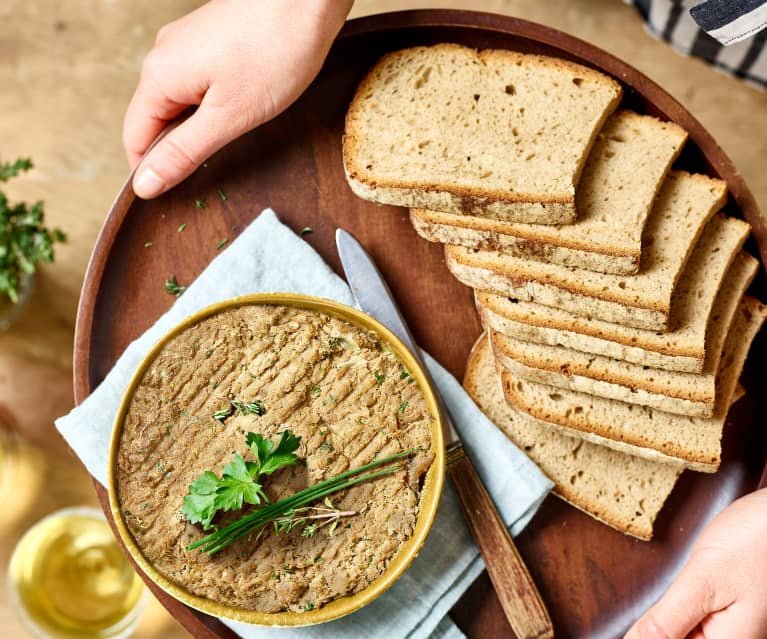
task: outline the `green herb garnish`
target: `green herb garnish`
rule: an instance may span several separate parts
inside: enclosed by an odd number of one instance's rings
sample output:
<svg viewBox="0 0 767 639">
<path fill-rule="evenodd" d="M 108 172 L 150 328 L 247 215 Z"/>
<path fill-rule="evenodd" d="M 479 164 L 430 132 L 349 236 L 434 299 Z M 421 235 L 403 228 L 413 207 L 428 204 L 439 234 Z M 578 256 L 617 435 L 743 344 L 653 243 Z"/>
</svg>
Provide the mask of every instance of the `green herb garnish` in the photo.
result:
<svg viewBox="0 0 767 639">
<path fill-rule="evenodd" d="M 153 246 L 153 243 L 151 242 L 147 242 L 145 243 L 144 244 L 144 248 L 149 248 Z"/>
<path fill-rule="evenodd" d="M 218 410 L 213 414 L 213 418 L 223 425 L 223 421 L 228 417 L 237 413 L 244 415 L 253 414 L 258 416 L 262 416 L 267 412 L 263 400 L 257 399 L 252 402 L 245 402 L 237 400 L 232 400 L 224 399 L 230 404 L 226 407 Z"/>
<path fill-rule="evenodd" d="M 185 222 L 178 227 L 178 232 L 180 233 L 184 231 L 187 227 L 187 225 Z"/>
<path fill-rule="evenodd" d="M 167 292 L 178 297 L 184 293 L 187 287 L 179 284 L 176 279 L 175 275 L 171 275 L 169 279 L 165 281 L 164 286 Z"/>
<path fill-rule="evenodd" d="M 311 227 L 307 226 L 301 229 L 300 234 L 302 237 L 305 236 L 305 235 L 313 232 L 313 230 Z"/>
<path fill-rule="evenodd" d="M 20 173 L 28 171 L 33 168 L 33 164 L 30 158 L 18 158 L 15 162 L 11 163 L 10 162 L 0 163 L 0 181 L 4 182 L 9 180 L 10 178 L 18 176 Z"/>
<path fill-rule="evenodd" d="M 217 192 L 219 196 L 222 201 L 227 201 L 228 197 L 222 188 L 217 188 Z"/>
<path fill-rule="evenodd" d="M 234 454 L 232 461 L 224 467 L 221 479 L 211 471 L 204 472 L 189 485 L 189 492 L 183 499 L 182 514 L 192 523 L 202 523 L 204 531 L 210 529 L 212 520 L 219 511 L 228 511 L 241 509 L 244 503 L 255 505 L 269 501 L 259 481 L 262 475 L 269 475 L 283 467 L 295 465 L 298 456 L 293 453 L 300 445 L 300 437 L 295 436 L 289 429 L 279 433 L 280 439 L 277 444 L 259 434 L 250 432 L 246 436 L 247 444 L 256 461 L 246 461 L 238 454 Z"/>
<path fill-rule="evenodd" d="M 5 295 L 15 304 L 18 300 L 22 277 L 35 275 L 38 262 L 54 262 L 54 243 L 67 241 L 65 234 L 57 228 L 51 229 L 44 226 L 44 210 L 41 200 L 29 206 L 26 202 L 11 204 L 5 194 L 0 190 L 0 295 Z M 0 182 L 4 182 L 32 168 L 32 161 L 27 158 L 20 158 L 12 163 L 0 163 Z"/>
<path fill-rule="evenodd" d="M 260 535 L 271 523 L 277 534 L 289 531 L 304 524 L 314 525 L 315 521 L 329 522 L 328 534 L 332 534 L 340 518 L 355 512 L 342 512 L 330 506 L 327 513 L 321 507 L 304 508 L 315 502 L 360 483 L 366 482 L 401 470 L 402 466 L 397 461 L 416 453 L 416 448 L 379 459 L 308 487 L 288 497 L 273 503 L 268 503 L 222 528 L 187 546 L 188 550 L 200 549 L 210 555 L 214 554 L 240 539 L 248 537 L 254 533 Z M 209 471 L 200 476 L 210 475 L 202 485 L 203 494 L 197 496 L 194 481 L 190 488 L 190 494 L 185 497 L 183 514 L 193 523 L 202 523 L 206 531 L 216 511 L 213 478 L 217 481 L 215 491 L 219 490 L 219 479 Z M 258 478 L 257 471 L 251 477 Z M 310 534 L 317 531 L 317 527 Z"/>
<path fill-rule="evenodd" d="M 195 204 L 196 208 L 200 209 L 204 209 L 208 206 L 205 199 L 195 199 Z"/>
<path fill-rule="evenodd" d="M 379 384 L 382 384 L 385 380 L 385 375 L 379 372 L 374 374 L 374 376 L 376 380 Z"/>
<path fill-rule="evenodd" d="M 400 405 L 398 409 L 398 415 L 400 415 L 404 414 L 404 413 L 407 408 L 409 404 L 407 400 L 404 400 Z"/>
<path fill-rule="evenodd" d="M 221 240 L 216 244 L 216 250 L 220 250 L 221 248 L 227 244 L 228 240 L 229 239 L 225 238 Z"/>
</svg>

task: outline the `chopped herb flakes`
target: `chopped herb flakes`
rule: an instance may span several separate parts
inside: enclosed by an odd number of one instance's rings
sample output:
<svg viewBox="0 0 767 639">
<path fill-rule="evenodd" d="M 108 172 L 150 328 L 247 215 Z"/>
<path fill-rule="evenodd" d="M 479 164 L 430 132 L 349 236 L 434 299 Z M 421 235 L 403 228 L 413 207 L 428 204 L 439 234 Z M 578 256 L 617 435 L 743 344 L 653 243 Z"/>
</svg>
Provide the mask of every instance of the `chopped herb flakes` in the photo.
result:
<svg viewBox="0 0 767 639">
<path fill-rule="evenodd" d="M 316 395 L 320 393 L 320 387 L 315 385 L 311 387 L 311 393 L 312 395 Z"/>
<path fill-rule="evenodd" d="M 400 405 L 398 409 L 398 415 L 400 415 L 404 414 L 404 413 L 407 408 L 409 404 L 407 400 L 404 400 Z"/>
<path fill-rule="evenodd" d="M 222 188 L 217 188 L 217 192 L 219 196 L 222 201 L 227 201 L 228 197 L 227 195 Z"/>
<path fill-rule="evenodd" d="M 225 419 L 236 413 L 243 415 L 253 414 L 259 416 L 266 414 L 266 408 L 262 400 L 258 399 L 251 402 L 246 402 L 235 400 L 225 400 L 230 403 L 227 407 L 217 410 L 213 415 L 213 419 L 217 421 L 222 425 Z"/>
<path fill-rule="evenodd" d="M 171 275 L 169 279 L 165 281 L 164 286 L 167 292 L 178 297 L 184 293 L 187 287 L 179 284 L 176 279 L 175 275 Z"/>
<path fill-rule="evenodd" d="M 178 232 L 180 233 L 184 231 L 187 227 L 187 225 L 185 222 L 178 227 Z"/>
<path fill-rule="evenodd" d="M 220 250 L 222 248 L 227 244 L 228 240 L 228 238 L 225 238 L 221 240 L 216 244 L 216 250 Z"/>
<path fill-rule="evenodd" d="M 204 209 L 208 206 L 205 199 L 197 199 L 196 198 L 195 203 L 196 208 L 200 209 Z"/>
<path fill-rule="evenodd" d="M 379 384 L 382 384 L 385 380 L 385 375 L 379 372 L 374 374 L 374 376 L 376 380 Z"/>
<path fill-rule="evenodd" d="M 144 248 L 149 248 L 153 246 L 153 243 L 151 242 L 147 242 L 145 243 L 144 244 Z"/>
<path fill-rule="evenodd" d="M 311 227 L 307 226 L 301 229 L 300 234 L 302 237 L 305 236 L 305 235 L 313 232 L 313 230 Z"/>
</svg>

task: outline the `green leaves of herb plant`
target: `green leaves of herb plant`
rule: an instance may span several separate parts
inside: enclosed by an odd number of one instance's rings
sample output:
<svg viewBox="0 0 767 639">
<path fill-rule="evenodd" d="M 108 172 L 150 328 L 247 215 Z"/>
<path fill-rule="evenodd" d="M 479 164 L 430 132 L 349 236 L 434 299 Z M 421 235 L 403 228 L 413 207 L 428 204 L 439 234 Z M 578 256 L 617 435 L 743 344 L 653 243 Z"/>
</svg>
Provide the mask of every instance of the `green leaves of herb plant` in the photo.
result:
<svg viewBox="0 0 767 639">
<path fill-rule="evenodd" d="M 12 163 L 0 163 L 0 181 L 4 182 L 9 180 L 12 177 L 16 177 L 19 173 L 28 171 L 34 166 L 30 158 L 20 158 Z"/>
<path fill-rule="evenodd" d="M 258 466 L 253 462 L 246 462 L 239 454 L 234 454 L 232 461 L 224 467 L 223 476 L 218 493 L 220 498 L 218 504 L 219 508 L 225 511 L 242 509 L 243 503 L 256 504 L 269 501 L 260 484 L 256 481 L 258 477 Z"/>
<path fill-rule="evenodd" d="M 34 274 L 38 263 L 42 261 L 51 263 L 54 259 L 53 245 L 57 242 L 66 242 L 66 235 L 60 229 L 49 229 L 44 226 L 44 214 L 43 203 L 39 201 L 30 206 L 23 202 L 12 205 L 5 194 L 0 190 L 0 295 L 6 294 L 14 304 L 18 301 L 18 291 L 22 272 L 30 275 Z M 33 165 L 29 158 L 21 158 L 12 163 L 0 163 L 0 182 L 4 182 L 30 169 Z"/>
<path fill-rule="evenodd" d="M 244 504 L 258 505 L 269 500 L 259 480 L 262 475 L 269 475 L 283 467 L 295 465 L 297 457 L 293 452 L 299 447 L 301 438 L 288 430 L 279 433 L 280 439 L 276 446 L 274 442 L 258 434 L 250 432 L 246 434 L 246 442 L 257 461 L 245 461 L 241 455 L 234 454 L 231 462 L 225 466 L 220 480 L 213 471 L 206 471 L 190 484 L 188 493 L 183 500 L 182 513 L 190 523 L 201 523 L 204 530 L 209 530 L 216 514 L 221 511 L 240 510 Z"/>
<path fill-rule="evenodd" d="M 294 435 L 289 429 L 280 433 L 281 437 L 275 448 L 274 441 L 263 438 L 260 434 L 249 432 L 246 436 L 246 442 L 257 460 L 259 475 L 264 474 L 269 475 L 280 468 L 295 465 L 298 457 L 292 452 L 298 449 L 301 438 Z"/>
<path fill-rule="evenodd" d="M 212 471 L 206 471 L 189 485 L 189 492 L 183 499 L 182 514 L 192 523 L 202 523 L 204 531 L 210 529 L 212 520 L 219 508 L 216 504 L 218 497 L 219 479 Z"/>
</svg>

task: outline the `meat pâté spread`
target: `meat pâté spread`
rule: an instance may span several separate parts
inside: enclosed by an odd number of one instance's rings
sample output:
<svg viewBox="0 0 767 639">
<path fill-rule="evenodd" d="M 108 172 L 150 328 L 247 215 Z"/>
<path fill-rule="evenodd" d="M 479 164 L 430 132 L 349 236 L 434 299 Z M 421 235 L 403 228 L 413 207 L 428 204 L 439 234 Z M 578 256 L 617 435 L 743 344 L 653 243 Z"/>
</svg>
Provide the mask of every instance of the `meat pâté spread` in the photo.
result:
<svg viewBox="0 0 767 639">
<path fill-rule="evenodd" d="M 419 486 L 433 459 L 430 433 L 433 422 L 422 391 L 399 359 L 382 344 L 376 333 L 317 311 L 277 305 L 246 305 L 214 314 L 183 331 L 165 345 L 143 375 L 128 406 L 118 444 L 115 481 L 118 501 L 126 524 L 145 558 L 162 574 L 191 593 L 225 605 L 262 612 L 307 611 L 365 588 L 382 573 L 414 530 L 419 510 Z M 258 538 L 241 539 L 212 556 L 186 547 L 206 535 L 201 526 L 188 523 L 180 509 L 191 482 L 207 469 L 218 473 L 235 453 L 251 458 L 243 433 L 251 431 L 276 440 L 286 428 L 301 437 L 298 464 L 276 471 L 263 485 L 272 503 L 318 482 L 381 457 L 412 448 L 421 450 L 399 471 L 332 495 L 332 507 L 355 513 L 306 537 L 298 530 L 276 534 L 270 527 Z M 223 421 L 212 418 L 217 411 L 232 400 L 261 401 L 264 414 L 234 414 Z M 219 525 L 242 516 L 243 512 L 226 514 Z"/>
</svg>

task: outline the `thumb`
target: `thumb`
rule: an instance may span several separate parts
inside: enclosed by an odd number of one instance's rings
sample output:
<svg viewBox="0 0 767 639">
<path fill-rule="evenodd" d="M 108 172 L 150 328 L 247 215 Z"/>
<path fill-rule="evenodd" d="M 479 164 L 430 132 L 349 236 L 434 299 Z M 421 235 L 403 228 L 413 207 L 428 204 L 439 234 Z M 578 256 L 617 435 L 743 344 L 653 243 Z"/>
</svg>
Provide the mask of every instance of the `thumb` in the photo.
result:
<svg viewBox="0 0 767 639">
<path fill-rule="evenodd" d="M 229 142 L 245 132 L 246 128 L 240 125 L 241 119 L 232 117 L 228 110 L 220 106 L 207 104 L 204 99 L 202 104 L 191 116 L 165 135 L 142 159 L 133 178 L 133 188 L 136 195 L 146 199 L 156 197 L 179 183 L 187 177 L 209 157 Z"/>
<path fill-rule="evenodd" d="M 717 610 L 715 593 L 709 577 L 718 573 L 711 571 L 711 566 L 706 567 L 704 559 L 693 556 L 672 585 L 656 604 L 647 611 L 625 635 L 624 639 L 685 639 L 692 630 L 696 628 L 705 617 Z"/>
</svg>

